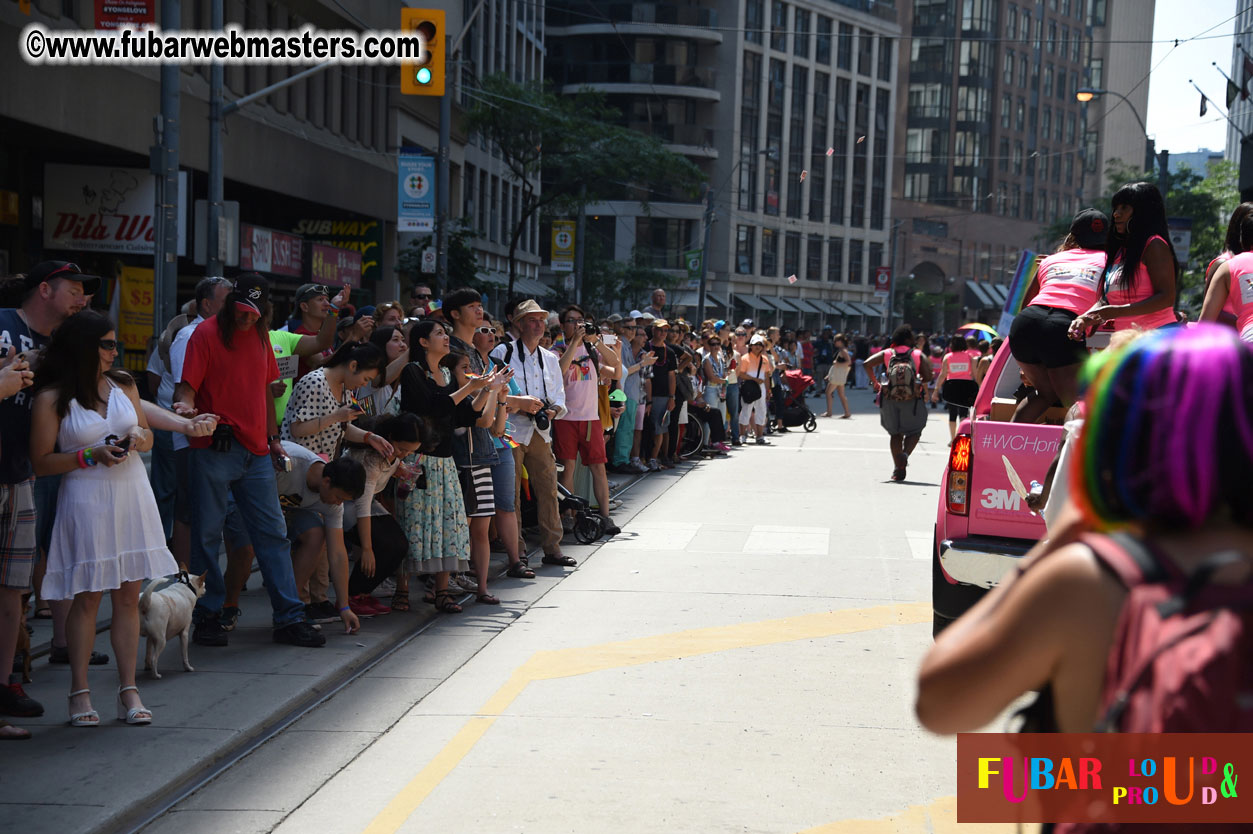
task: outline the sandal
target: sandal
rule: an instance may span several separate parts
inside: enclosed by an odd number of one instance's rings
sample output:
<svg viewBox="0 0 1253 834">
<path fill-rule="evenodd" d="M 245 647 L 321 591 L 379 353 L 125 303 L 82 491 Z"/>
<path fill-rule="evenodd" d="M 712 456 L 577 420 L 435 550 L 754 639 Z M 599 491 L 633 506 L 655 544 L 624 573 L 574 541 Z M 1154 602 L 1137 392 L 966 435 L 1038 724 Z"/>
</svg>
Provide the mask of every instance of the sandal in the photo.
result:
<svg viewBox="0 0 1253 834">
<path fill-rule="evenodd" d="M 15 726 L 4 720 L 0 719 L 0 741 L 7 740 L 27 740 L 31 738 L 31 733 L 23 728 Z"/>
<path fill-rule="evenodd" d="M 447 589 L 435 592 L 433 604 L 437 611 L 443 613 L 459 613 L 463 610 L 461 606 L 454 601 L 453 594 Z"/>
<path fill-rule="evenodd" d="M 567 567 L 573 567 L 577 566 L 577 561 L 571 557 L 563 555 L 551 555 L 547 554 L 542 558 L 542 563 L 546 565 L 555 565 Z"/>
<path fill-rule="evenodd" d="M 521 561 L 510 564 L 505 574 L 512 578 L 533 579 L 537 575 L 524 563 Z"/>
<path fill-rule="evenodd" d="M 72 727 L 95 727 L 100 725 L 100 718 L 98 713 L 94 708 L 89 710 L 77 713 L 71 712 L 69 716 L 69 722 Z M 90 689 L 80 689 L 70 693 L 67 699 L 71 700 L 78 695 L 90 694 Z"/>
<path fill-rule="evenodd" d="M 42 605 L 36 608 L 33 615 L 33 619 L 52 619 L 52 613 L 50 608 L 46 605 Z M 24 737 L 28 738 L 29 734 Z"/>
<path fill-rule="evenodd" d="M 405 612 L 410 610 L 409 593 L 408 589 L 402 590 L 397 589 L 391 598 L 390 605 L 392 611 Z"/>
<path fill-rule="evenodd" d="M 476 601 L 483 604 L 494 605 L 500 605 L 500 599 L 488 593 L 480 593 L 476 595 Z"/>
</svg>

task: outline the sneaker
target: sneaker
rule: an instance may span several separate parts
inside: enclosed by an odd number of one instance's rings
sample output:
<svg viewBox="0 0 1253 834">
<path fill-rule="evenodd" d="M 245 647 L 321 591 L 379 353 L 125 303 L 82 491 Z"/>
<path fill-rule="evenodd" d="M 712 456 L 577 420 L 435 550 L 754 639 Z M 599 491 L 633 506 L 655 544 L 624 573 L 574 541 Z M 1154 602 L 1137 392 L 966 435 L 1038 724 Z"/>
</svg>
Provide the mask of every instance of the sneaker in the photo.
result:
<svg viewBox="0 0 1253 834">
<path fill-rule="evenodd" d="M 762 437 L 757 437 L 755 441 L 755 445 L 762 445 L 760 446 L 768 445 L 766 440 L 764 436 Z"/>
<path fill-rule="evenodd" d="M 714 448 L 720 451 L 725 453 L 730 451 L 730 447 L 724 442 L 714 443 Z"/>
<path fill-rule="evenodd" d="M 350 597 L 349 602 L 349 607 L 351 611 L 359 617 L 371 617 L 375 616 L 377 612 L 371 604 L 367 601 L 373 597 L 367 594 L 363 594 Z"/>
<path fill-rule="evenodd" d="M 479 589 L 477 581 L 467 573 L 454 573 L 452 577 L 452 583 L 465 592 L 470 593 L 477 594 Z"/>
<path fill-rule="evenodd" d="M 18 717 L 38 717 L 44 715 L 44 707 L 38 702 L 25 693 L 20 683 L 0 685 L 0 714 Z"/>
<path fill-rule="evenodd" d="M 649 471 L 654 472 L 660 471 L 660 464 L 657 458 L 653 458 L 648 461 L 647 467 Z"/>
<path fill-rule="evenodd" d="M 737 439 L 732 441 L 731 445 L 734 447 L 741 447 L 744 445 L 743 441 Z"/>
<path fill-rule="evenodd" d="M 240 608 L 235 606 L 224 606 L 219 617 L 219 621 L 223 629 L 228 632 L 233 631 L 242 612 Z"/>
<path fill-rule="evenodd" d="M 321 647 L 325 645 L 327 639 L 308 622 L 296 622 L 274 628 L 273 633 L 273 641 L 277 643 L 286 643 L 292 645 L 304 647 Z"/>
<path fill-rule="evenodd" d="M 374 613 L 378 615 L 382 615 L 391 613 L 392 609 L 379 598 L 367 593 L 365 602 L 374 609 Z"/>
<path fill-rule="evenodd" d="M 602 536 L 607 537 L 613 537 L 621 532 L 620 528 L 616 525 L 609 516 L 601 516 L 602 526 Z"/>
<path fill-rule="evenodd" d="M 305 621 L 312 624 L 336 622 L 340 620 L 340 616 L 336 607 L 328 599 L 318 603 L 308 604 L 305 607 Z"/>
<path fill-rule="evenodd" d="M 193 630 L 192 641 L 198 645 L 220 647 L 228 645 L 228 635 L 218 616 L 206 616 L 196 623 Z"/>
</svg>

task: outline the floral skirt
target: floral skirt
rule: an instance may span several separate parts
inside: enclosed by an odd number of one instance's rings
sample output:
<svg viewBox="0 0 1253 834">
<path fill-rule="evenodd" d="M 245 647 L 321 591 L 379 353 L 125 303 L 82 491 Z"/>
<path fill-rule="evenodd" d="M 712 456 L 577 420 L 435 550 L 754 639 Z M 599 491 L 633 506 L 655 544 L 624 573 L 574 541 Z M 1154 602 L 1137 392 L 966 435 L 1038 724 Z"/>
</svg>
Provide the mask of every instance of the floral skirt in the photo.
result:
<svg viewBox="0 0 1253 834">
<path fill-rule="evenodd" d="M 431 573 L 468 570 L 470 550 L 469 531 L 457 468 L 452 458 L 425 456 L 421 459 L 426 473 L 426 489 L 412 489 L 406 499 L 396 501 L 395 514 L 408 542 L 408 566 L 411 573 Z"/>
</svg>

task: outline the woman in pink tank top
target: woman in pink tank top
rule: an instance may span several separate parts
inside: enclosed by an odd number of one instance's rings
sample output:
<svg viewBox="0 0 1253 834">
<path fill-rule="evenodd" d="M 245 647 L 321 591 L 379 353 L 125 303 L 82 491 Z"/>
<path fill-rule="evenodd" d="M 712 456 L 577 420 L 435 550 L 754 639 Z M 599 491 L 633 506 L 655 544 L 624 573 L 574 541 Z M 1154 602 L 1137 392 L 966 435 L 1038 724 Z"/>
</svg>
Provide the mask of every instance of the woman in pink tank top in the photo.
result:
<svg viewBox="0 0 1253 834">
<path fill-rule="evenodd" d="M 1011 353 L 1032 384 L 1029 395 L 1019 402 L 1013 418 L 1015 422 L 1036 423 L 1056 402 L 1067 408 L 1077 399 L 1079 369 L 1088 356 L 1084 338 L 1073 340 L 1070 335 L 1073 323 L 1097 303 L 1106 262 L 1105 246 L 1110 227 L 1109 218 L 1097 209 L 1084 209 L 1073 218 L 1068 235 L 1057 252 L 1042 261 L 1026 297 L 1026 306 L 1013 320 L 1008 337 Z"/>
<path fill-rule="evenodd" d="M 1205 294 L 1200 321 L 1219 321 L 1221 316 L 1230 308 L 1236 317 L 1235 326 L 1244 342 L 1253 342 L 1253 251 L 1245 251 L 1232 257 L 1217 268 Z M 1238 232 L 1242 242 L 1253 244 L 1253 213 L 1247 213 L 1243 219 Z"/>
<path fill-rule="evenodd" d="M 1225 238 L 1225 251 L 1210 262 L 1206 270 L 1203 297 L 1207 294 L 1219 267 L 1233 256 L 1247 251 L 1249 247 L 1244 246 L 1241 240 L 1241 225 L 1246 218 L 1253 214 L 1253 202 L 1243 202 L 1232 212 Z M 1236 328 L 1237 316 L 1234 304 L 1234 295 L 1229 294 L 1227 302 L 1218 316 L 1217 322 Z"/>
<path fill-rule="evenodd" d="M 1071 328 L 1072 336 L 1077 337 L 1108 321 L 1113 321 L 1115 331 L 1132 328 L 1151 329 L 1178 324 L 1173 308 L 1177 297 L 1177 273 L 1175 252 L 1169 240 L 1163 199 L 1156 186 L 1144 181 L 1123 186 L 1112 197 L 1114 232 L 1107 245 L 1108 263 L 1102 286 L 1104 298 L 1074 322 Z"/>
</svg>

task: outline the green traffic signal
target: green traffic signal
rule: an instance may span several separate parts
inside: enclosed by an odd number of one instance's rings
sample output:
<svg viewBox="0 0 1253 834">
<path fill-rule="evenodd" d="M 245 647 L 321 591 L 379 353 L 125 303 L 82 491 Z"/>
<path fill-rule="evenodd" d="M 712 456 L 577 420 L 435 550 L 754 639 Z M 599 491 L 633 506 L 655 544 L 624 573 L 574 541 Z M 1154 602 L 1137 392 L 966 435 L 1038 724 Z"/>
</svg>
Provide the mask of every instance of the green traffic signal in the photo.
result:
<svg viewBox="0 0 1253 834">
<path fill-rule="evenodd" d="M 426 67 L 422 67 L 416 71 L 416 79 L 419 84 L 427 84 L 431 83 L 432 77 L 432 73 L 430 69 Z"/>
</svg>

